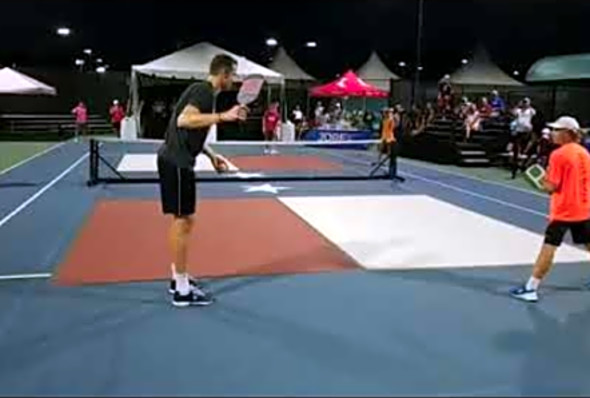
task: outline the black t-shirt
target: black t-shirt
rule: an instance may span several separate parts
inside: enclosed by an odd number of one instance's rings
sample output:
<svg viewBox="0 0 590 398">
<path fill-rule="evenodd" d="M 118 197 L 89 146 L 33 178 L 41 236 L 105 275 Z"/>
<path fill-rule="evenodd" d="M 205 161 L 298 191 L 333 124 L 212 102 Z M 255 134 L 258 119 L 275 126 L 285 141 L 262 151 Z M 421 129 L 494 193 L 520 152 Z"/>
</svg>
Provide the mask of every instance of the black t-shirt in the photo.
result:
<svg viewBox="0 0 590 398">
<path fill-rule="evenodd" d="M 187 88 L 181 96 L 173 110 L 165 135 L 165 142 L 159 150 L 159 155 L 181 168 L 194 168 L 196 156 L 203 150 L 209 127 L 195 129 L 186 129 L 177 127 L 177 119 L 187 105 L 195 106 L 202 114 L 209 114 L 214 112 L 216 95 L 214 90 L 210 82 L 194 83 Z"/>
</svg>

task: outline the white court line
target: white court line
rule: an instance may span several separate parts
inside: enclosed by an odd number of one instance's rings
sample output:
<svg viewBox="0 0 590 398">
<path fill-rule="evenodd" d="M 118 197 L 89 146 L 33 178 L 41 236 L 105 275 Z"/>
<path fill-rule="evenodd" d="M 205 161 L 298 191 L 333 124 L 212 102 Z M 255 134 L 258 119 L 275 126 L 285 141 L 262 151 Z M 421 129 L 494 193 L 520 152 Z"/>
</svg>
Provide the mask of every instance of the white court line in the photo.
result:
<svg viewBox="0 0 590 398">
<path fill-rule="evenodd" d="M 52 277 L 52 273 L 32 273 L 28 274 L 20 274 L 4 275 L 0 275 L 0 281 L 22 280 L 41 279 L 48 279 Z"/>
<path fill-rule="evenodd" d="M 62 142 L 54 145 L 23 160 L 5 169 L 0 171 L 0 176 L 9 172 L 29 162 L 58 148 L 66 144 L 68 142 L 66 141 L 67 142 Z"/>
<path fill-rule="evenodd" d="M 400 174 L 413 178 L 437 185 L 469 195 L 482 199 L 486 200 L 509 207 L 529 213 L 534 215 L 544 217 L 542 218 L 547 218 L 547 214 L 530 209 L 516 204 L 492 197 L 482 194 L 477 193 L 466 189 L 460 188 L 450 184 L 443 183 L 424 177 L 419 176 L 411 173 L 404 172 Z"/>
<path fill-rule="evenodd" d="M 419 163 L 411 159 L 400 158 L 401 163 L 406 163 L 412 166 L 429 170 L 435 171 L 443 174 L 447 174 L 473 180 L 491 185 L 495 185 L 510 189 L 529 194 L 547 199 L 549 195 L 545 195 L 541 193 L 526 189 L 512 186 L 507 184 L 495 181 L 488 180 L 478 177 L 460 173 L 452 171 L 439 169 L 434 166 L 430 166 Z"/>
<path fill-rule="evenodd" d="M 30 197 L 0 221 L 0 227 L 1 227 L 22 211 L 24 209 L 42 195 L 49 189 L 63 178 L 68 174 L 83 161 L 89 156 L 89 153 L 86 153 L 51 181 Z"/>
<path fill-rule="evenodd" d="M 492 197 L 487 195 L 481 194 L 449 184 L 443 183 L 424 177 L 419 176 L 412 173 L 402 172 L 400 174 L 426 182 L 437 185 L 469 195 L 509 207 L 538 216 L 545 218 L 547 218 L 547 214 L 530 209 L 516 204 Z M 346 160 L 355 163 L 365 165 L 371 164 L 367 162 L 359 160 L 346 158 Z M 335 154 L 331 154 L 331 156 L 340 157 Z"/>
</svg>

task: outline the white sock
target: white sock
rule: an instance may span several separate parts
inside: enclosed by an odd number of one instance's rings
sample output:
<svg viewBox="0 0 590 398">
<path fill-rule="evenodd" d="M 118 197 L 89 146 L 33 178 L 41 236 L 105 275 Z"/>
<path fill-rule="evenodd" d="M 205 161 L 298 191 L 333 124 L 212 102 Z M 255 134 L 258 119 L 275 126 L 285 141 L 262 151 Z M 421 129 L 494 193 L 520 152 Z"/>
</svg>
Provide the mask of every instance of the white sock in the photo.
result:
<svg viewBox="0 0 590 398">
<path fill-rule="evenodd" d="M 190 288 L 188 274 L 184 273 L 186 274 L 177 274 L 176 277 L 176 288 L 179 294 L 184 296 L 190 293 Z"/>
<path fill-rule="evenodd" d="M 528 281 L 526 285 L 526 289 L 529 290 L 537 290 L 540 284 L 541 280 L 531 276 Z"/>
</svg>

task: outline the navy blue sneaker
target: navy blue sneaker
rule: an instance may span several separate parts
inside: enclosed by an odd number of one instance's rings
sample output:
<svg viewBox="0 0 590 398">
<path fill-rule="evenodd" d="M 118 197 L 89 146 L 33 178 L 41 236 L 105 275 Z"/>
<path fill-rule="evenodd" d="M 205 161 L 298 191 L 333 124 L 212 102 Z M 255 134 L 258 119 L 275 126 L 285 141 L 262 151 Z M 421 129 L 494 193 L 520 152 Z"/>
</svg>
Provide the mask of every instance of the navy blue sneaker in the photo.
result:
<svg viewBox="0 0 590 398">
<path fill-rule="evenodd" d="M 214 301 L 213 297 L 209 294 L 196 289 L 191 291 L 186 295 L 182 295 L 176 291 L 173 296 L 172 304 L 177 307 L 202 306 L 207 306 L 213 303 Z"/>
<path fill-rule="evenodd" d="M 517 299 L 528 302 L 537 302 L 538 300 L 538 295 L 536 290 L 528 290 L 525 285 L 511 289 L 510 292 L 511 296 Z"/>
</svg>

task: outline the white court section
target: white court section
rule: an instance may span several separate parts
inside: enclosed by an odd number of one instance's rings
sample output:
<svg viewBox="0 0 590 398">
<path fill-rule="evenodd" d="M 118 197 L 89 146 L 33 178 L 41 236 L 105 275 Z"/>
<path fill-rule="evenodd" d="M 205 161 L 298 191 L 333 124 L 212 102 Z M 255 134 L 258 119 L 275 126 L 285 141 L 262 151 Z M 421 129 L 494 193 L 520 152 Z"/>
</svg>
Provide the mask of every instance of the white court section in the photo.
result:
<svg viewBox="0 0 590 398">
<path fill-rule="evenodd" d="M 368 269 L 404 269 L 501 266 L 533 264 L 543 240 L 543 235 L 462 208 L 427 196 L 420 195 L 396 196 L 303 197 L 281 197 L 281 201 L 312 227 L 352 257 L 362 266 Z M 557 252 L 556 262 L 567 263 L 587 261 L 589 257 L 584 251 L 564 243 Z"/>
<path fill-rule="evenodd" d="M 125 154 L 117 166 L 117 170 L 120 172 L 157 172 L 157 154 L 150 153 L 152 154 Z M 215 171 L 215 170 L 209 158 L 205 154 L 200 154 L 197 158 L 194 170 L 198 172 L 209 171 Z M 229 171 L 238 171 L 238 168 L 229 161 Z"/>
</svg>

